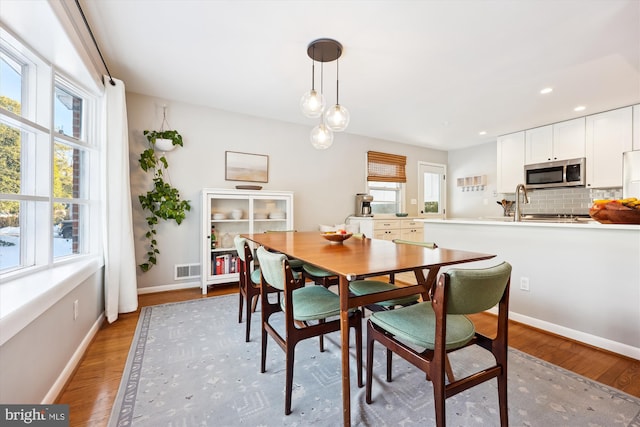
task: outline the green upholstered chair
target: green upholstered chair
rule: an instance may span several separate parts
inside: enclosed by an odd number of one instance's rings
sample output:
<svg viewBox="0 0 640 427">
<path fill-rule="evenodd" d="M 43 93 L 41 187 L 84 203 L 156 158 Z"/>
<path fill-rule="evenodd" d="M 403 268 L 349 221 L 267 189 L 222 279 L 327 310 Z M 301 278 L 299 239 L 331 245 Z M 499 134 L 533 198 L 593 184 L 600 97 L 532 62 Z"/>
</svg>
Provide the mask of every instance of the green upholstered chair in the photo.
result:
<svg viewBox="0 0 640 427">
<path fill-rule="evenodd" d="M 505 262 L 492 267 L 480 269 L 452 269 L 441 275 L 429 301 L 394 310 L 373 313 L 367 324 L 367 364 L 366 401 L 371 404 L 373 355 L 374 343 L 377 341 L 424 372 L 433 385 L 437 427 L 445 426 L 445 399 L 488 380 L 497 378 L 501 426 L 508 426 L 507 389 L 507 349 L 508 305 L 511 269 L 511 265 Z M 492 353 L 495 359 L 494 365 L 445 384 L 445 366 L 448 353 L 471 345 L 478 345 Z M 491 308 L 498 304 L 497 333 L 493 339 L 476 332 L 473 323 L 466 315 L 484 311 Z M 387 372 L 387 381 L 390 381 L 390 372 Z"/>
<path fill-rule="evenodd" d="M 304 263 L 302 267 L 302 272 L 305 279 L 308 279 L 319 285 L 323 286 L 327 288 L 339 284 L 339 278 L 336 274 L 313 265 Z M 354 233 L 351 238 L 358 239 L 362 239 L 366 238 L 364 234 L 360 233 Z"/>
<path fill-rule="evenodd" d="M 243 315 L 243 309 L 246 302 L 246 322 L 245 341 L 249 343 L 250 339 L 251 316 L 256 307 L 258 298 L 260 294 L 260 269 L 256 268 L 252 270 L 253 253 L 246 239 L 239 236 L 234 236 L 234 243 L 238 256 L 239 261 L 238 265 L 239 281 L 239 313 L 238 320 L 241 324 Z"/>
<path fill-rule="evenodd" d="M 340 330 L 340 304 L 338 295 L 321 286 L 305 286 L 295 279 L 289 261 L 285 255 L 268 251 L 261 246 L 256 253 L 261 267 L 262 346 L 261 357 L 261 373 L 266 372 L 267 334 L 286 352 L 285 415 L 291 414 L 291 407 L 295 346 L 299 341 Z M 362 388 L 362 314 L 360 310 L 354 310 L 350 313 L 349 326 L 355 329 L 358 386 Z M 280 334 L 271 322 L 271 315 L 282 311 L 284 315 L 284 335 Z M 271 302 L 268 294 L 273 292 L 283 292 L 283 296 L 279 302 Z"/>
<path fill-rule="evenodd" d="M 397 285 L 394 284 L 394 276 L 392 275 L 389 282 L 374 280 L 355 280 L 348 285 L 351 293 L 357 296 L 367 295 L 373 293 L 397 289 Z M 417 294 L 404 297 L 387 300 L 368 305 L 365 307 L 374 312 L 392 309 L 397 306 L 405 306 L 415 304 L 419 301 L 420 295 Z M 393 243 L 400 244 L 413 244 L 430 248 L 437 247 L 434 243 L 422 242 L 415 242 L 396 239 Z"/>
<path fill-rule="evenodd" d="M 302 274 L 303 266 L 304 263 L 300 260 L 292 258 L 288 258 L 292 270 L 301 274 Z M 280 233 L 295 232 L 298 230 L 266 230 L 265 233 Z"/>
</svg>

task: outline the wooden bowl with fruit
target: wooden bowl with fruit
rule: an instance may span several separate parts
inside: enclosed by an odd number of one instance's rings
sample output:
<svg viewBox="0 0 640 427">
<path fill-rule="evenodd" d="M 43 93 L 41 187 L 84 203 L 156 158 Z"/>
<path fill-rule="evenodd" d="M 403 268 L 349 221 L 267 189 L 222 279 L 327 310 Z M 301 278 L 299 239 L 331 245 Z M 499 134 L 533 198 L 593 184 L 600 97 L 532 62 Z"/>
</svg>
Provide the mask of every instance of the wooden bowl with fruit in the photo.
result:
<svg viewBox="0 0 640 427">
<path fill-rule="evenodd" d="M 593 205 L 590 209 L 589 213 L 592 218 L 597 221 L 604 224 L 640 224 L 640 200 L 633 198 L 595 200 Z"/>
<path fill-rule="evenodd" d="M 338 231 L 322 232 L 321 236 L 332 243 L 336 243 L 339 244 L 353 236 L 353 233 L 350 233 L 345 230 L 336 230 Z"/>
</svg>

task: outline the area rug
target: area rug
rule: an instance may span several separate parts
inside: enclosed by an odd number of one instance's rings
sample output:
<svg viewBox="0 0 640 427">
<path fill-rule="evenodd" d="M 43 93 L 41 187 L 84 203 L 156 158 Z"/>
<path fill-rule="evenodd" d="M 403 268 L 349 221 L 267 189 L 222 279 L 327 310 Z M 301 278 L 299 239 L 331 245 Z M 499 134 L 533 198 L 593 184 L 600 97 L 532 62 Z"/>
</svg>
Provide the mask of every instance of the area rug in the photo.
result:
<svg viewBox="0 0 640 427">
<path fill-rule="evenodd" d="M 229 295 L 143 308 L 108 426 L 337 426 L 342 424 L 339 333 L 329 335 L 325 341 L 325 352 L 319 352 L 318 339 L 305 340 L 296 347 L 292 414 L 284 416 L 285 361 L 283 352 L 269 337 L 266 373 L 260 374 L 260 312 L 253 317 L 250 343 L 244 341 L 244 323 L 238 323 L 238 295 Z M 640 399 L 631 396 L 510 348 L 508 377 L 509 425 L 514 426 L 604 426 L 640 426 Z M 394 358 L 394 374 L 392 383 L 385 382 L 384 350 L 376 345 L 372 404 L 366 404 L 364 390 L 356 387 L 355 361 L 352 357 L 352 426 L 435 426 L 432 386 L 422 374 L 399 358 Z M 448 399 L 446 403 L 448 426 L 499 426 L 496 380 L 492 380 Z M 467 370 L 491 364 L 491 356 L 483 350 L 471 347 L 450 355 L 454 375 L 464 375 Z M 355 355 L 352 341 L 351 355 Z"/>
</svg>

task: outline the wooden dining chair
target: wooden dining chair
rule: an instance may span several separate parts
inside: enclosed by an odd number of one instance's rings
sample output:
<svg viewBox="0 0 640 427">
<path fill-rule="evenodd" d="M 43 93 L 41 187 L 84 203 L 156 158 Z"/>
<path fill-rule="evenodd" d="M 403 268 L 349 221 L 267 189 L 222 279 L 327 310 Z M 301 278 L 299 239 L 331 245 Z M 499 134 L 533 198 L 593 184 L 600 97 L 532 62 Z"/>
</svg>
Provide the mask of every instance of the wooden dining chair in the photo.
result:
<svg viewBox="0 0 640 427">
<path fill-rule="evenodd" d="M 350 282 L 349 289 L 352 294 L 359 296 L 396 289 L 399 286 L 394 283 L 394 276 L 391 274 L 389 282 L 377 280 L 357 280 Z M 415 294 L 404 297 L 396 298 L 378 302 L 366 306 L 367 309 L 374 312 L 392 309 L 398 306 L 405 306 L 418 303 L 421 295 Z M 393 240 L 397 244 L 413 244 L 430 248 L 438 246 L 433 243 L 425 242 L 414 242 L 403 240 Z"/>
<path fill-rule="evenodd" d="M 432 291 L 430 300 L 395 310 L 373 313 L 367 323 L 367 354 L 366 403 L 372 403 L 372 368 L 374 344 L 377 341 L 424 372 L 433 385 L 437 427 L 445 427 L 445 399 L 493 378 L 497 378 L 500 419 L 501 426 L 508 427 L 507 386 L 507 345 L 508 311 L 511 265 L 504 262 L 496 266 L 482 269 L 452 269 L 440 276 L 436 286 Z M 471 345 L 477 345 L 492 353 L 496 364 L 445 384 L 445 363 L 447 354 Z M 487 337 L 475 331 L 475 327 L 467 315 L 484 311 L 491 308 L 498 304 L 497 333 L 494 338 Z M 391 376 L 387 371 L 387 382 Z"/>
<path fill-rule="evenodd" d="M 299 341 L 340 330 L 340 318 L 326 320 L 340 315 L 340 305 L 339 296 L 322 286 L 304 286 L 302 281 L 296 280 L 288 259 L 284 254 L 268 252 L 264 247 L 259 247 L 257 254 L 261 269 L 262 348 L 261 353 L 261 374 L 266 371 L 267 336 L 269 335 L 286 353 L 285 415 L 289 415 L 291 411 L 293 376 L 295 348 Z M 349 326 L 355 329 L 358 386 L 363 387 L 362 368 L 362 312 L 356 309 L 350 312 Z M 280 334 L 271 322 L 271 315 L 282 311 L 284 315 L 284 337 Z M 279 303 L 270 301 L 269 294 L 283 291 L 283 297 Z"/>
<path fill-rule="evenodd" d="M 258 298 L 260 295 L 260 268 L 252 269 L 253 256 L 253 252 L 246 239 L 239 236 L 234 236 L 234 243 L 238 257 L 239 289 L 239 305 L 238 322 L 242 324 L 243 308 L 246 307 L 246 318 L 245 339 L 246 343 L 250 341 L 250 333 L 252 312 L 254 312 L 256 307 Z"/>
</svg>

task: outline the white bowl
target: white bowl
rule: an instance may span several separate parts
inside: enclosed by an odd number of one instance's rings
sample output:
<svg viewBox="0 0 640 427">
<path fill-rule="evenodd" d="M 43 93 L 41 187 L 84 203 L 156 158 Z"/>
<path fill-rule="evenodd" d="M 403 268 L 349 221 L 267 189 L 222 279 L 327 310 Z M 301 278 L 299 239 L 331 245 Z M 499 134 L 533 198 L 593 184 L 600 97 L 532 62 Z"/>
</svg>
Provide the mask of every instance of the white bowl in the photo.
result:
<svg viewBox="0 0 640 427">
<path fill-rule="evenodd" d="M 231 214 L 231 218 L 237 220 L 242 219 L 243 215 L 243 211 L 241 210 L 232 210 Z"/>
<path fill-rule="evenodd" d="M 223 220 L 227 218 L 226 214 L 222 213 L 216 213 L 213 215 L 213 219 L 216 220 Z"/>
</svg>

